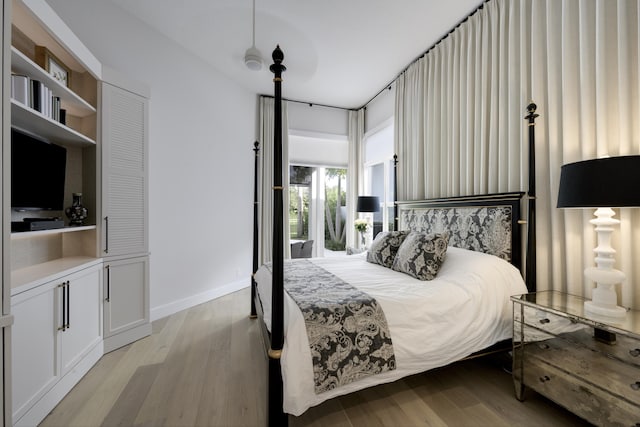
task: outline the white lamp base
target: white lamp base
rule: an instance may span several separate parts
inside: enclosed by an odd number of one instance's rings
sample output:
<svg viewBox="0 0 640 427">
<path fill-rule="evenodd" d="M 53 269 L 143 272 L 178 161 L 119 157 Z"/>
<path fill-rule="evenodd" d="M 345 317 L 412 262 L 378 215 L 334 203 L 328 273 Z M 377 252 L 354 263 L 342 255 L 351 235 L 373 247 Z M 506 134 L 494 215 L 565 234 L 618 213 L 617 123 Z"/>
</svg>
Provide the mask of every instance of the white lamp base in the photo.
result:
<svg viewBox="0 0 640 427">
<path fill-rule="evenodd" d="M 584 308 L 586 313 L 607 318 L 611 318 L 613 320 L 617 320 L 625 318 L 626 314 L 626 310 L 620 306 L 608 307 L 604 307 L 599 305 L 593 301 L 585 301 Z"/>
<path fill-rule="evenodd" d="M 615 251 L 611 245 L 611 235 L 613 231 L 613 226 L 620 222 L 613 218 L 614 214 L 613 210 L 609 208 L 599 208 L 594 213 L 596 218 L 589 221 L 596 226 L 598 245 L 594 250 L 596 266 L 585 269 L 585 276 L 597 284 L 592 293 L 592 301 L 585 301 L 584 306 L 586 313 L 618 321 L 626 316 L 626 309 L 617 305 L 617 296 L 614 285 L 625 281 L 625 273 L 613 268 Z"/>
</svg>

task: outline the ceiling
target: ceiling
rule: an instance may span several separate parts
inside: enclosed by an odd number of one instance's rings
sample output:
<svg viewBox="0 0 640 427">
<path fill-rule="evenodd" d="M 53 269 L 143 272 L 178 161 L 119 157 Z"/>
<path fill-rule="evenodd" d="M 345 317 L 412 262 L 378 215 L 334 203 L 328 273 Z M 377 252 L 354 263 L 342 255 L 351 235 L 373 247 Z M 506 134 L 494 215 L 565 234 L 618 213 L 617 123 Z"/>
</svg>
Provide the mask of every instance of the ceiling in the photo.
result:
<svg viewBox="0 0 640 427">
<path fill-rule="evenodd" d="M 268 70 L 273 50 L 278 43 L 284 52 L 287 70 L 283 76 L 283 96 L 289 99 L 348 108 L 361 107 L 395 78 L 408 65 L 481 4 L 483 0 L 269 0 L 256 0 L 256 46 L 261 52 L 266 64 L 260 71 L 251 71 L 244 64 L 244 53 L 252 45 L 252 0 L 187 0 L 183 2 L 172 0 L 109 0 L 198 56 L 234 81 L 254 92 L 264 94 L 273 94 L 272 74 Z"/>
</svg>

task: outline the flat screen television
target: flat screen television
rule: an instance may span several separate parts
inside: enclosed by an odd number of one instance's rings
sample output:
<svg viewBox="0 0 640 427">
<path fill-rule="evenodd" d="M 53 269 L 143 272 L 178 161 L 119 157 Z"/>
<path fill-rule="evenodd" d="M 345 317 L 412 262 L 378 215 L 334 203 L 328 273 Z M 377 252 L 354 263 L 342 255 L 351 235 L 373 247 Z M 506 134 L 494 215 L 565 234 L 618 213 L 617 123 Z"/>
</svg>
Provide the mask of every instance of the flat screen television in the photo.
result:
<svg viewBox="0 0 640 427">
<path fill-rule="evenodd" d="M 36 137 L 31 136 L 16 129 L 11 130 L 11 207 L 15 210 L 62 210 L 64 201 L 65 174 L 66 164 L 66 148 L 50 143 Z"/>
</svg>

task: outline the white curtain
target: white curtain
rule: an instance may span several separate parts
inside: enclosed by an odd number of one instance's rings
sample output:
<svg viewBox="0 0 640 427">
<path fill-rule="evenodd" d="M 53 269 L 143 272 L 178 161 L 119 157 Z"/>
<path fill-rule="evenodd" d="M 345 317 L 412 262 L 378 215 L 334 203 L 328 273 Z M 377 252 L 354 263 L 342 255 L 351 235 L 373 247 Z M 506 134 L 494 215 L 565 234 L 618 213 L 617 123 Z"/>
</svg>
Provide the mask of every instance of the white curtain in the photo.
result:
<svg viewBox="0 0 640 427">
<path fill-rule="evenodd" d="M 363 162 L 362 147 L 364 135 L 364 107 L 361 110 L 349 110 L 348 142 L 349 146 L 347 177 L 347 196 L 346 207 L 347 211 L 346 232 L 346 246 L 354 248 L 358 246 L 358 234 L 354 226 L 354 222 L 358 215 L 356 211 L 357 201 L 358 195 L 363 195 Z"/>
<path fill-rule="evenodd" d="M 640 21 L 638 0 L 491 0 L 422 58 L 410 66 L 397 80 L 396 101 L 396 150 L 399 156 L 399 200 L 527 190 L 527 128 L 524 119 L 529 101 L 537 103 L 536 152 L 538 290 L 555 289 L 589 297 L 593 284 L 584 280 L 583 269 L 594 264 L 595 233 L 591 224 L 592 210 L 561 210 L 556 208 L 560 168 L 565 163 L 608 155 L 640 154 Z M 640 309 L 640 287 L 634 288 L 634 283 L 640 283 L 640 209 L 616 209 L 621 223 L 613 238 L 618 268 L 628 275 L 619 293 L 621 304 Z"/>
<path fill-rule="evenodd" d="M 274 172 L 273 168 L 274 148 L 274 101 L 272 97 L 261 96 L 259 100 L 259 127 L 260 139 L 259 184 L 259 195 L 258 199 L 260 220 L 259 225 L 260 252 L 259 257 L 261 264 L 272 260 L 273 244 L 273 182 Z M 289 202 L 289 173 L 288 150 L 288 114 L 287 101 L 282 101 L 282 131 L 283 179 L 283 227 L 284 233 L 283 237 L 284 245 L 283 251 L 285 259 L 290 257 Z"/>
</svg>

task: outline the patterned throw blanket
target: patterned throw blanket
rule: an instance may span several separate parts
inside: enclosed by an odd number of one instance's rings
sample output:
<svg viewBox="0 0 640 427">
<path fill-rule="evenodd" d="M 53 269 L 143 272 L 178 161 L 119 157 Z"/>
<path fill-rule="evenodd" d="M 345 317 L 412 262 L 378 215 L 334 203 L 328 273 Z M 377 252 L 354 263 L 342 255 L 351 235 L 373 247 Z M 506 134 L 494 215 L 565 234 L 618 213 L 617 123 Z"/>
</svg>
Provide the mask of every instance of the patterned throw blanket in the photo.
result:
<svg viewBox="0 0 640 427">
<path fill-rule="evenodd" d="M 315 390 L 316 394 L 350 383 L 367 376 L 395 369 L 395 358 L 390 334 L 384 313 L 377 301 L 321 267 L 307 260 L 297 260 L 284 262 L 284 288 L 298 305 L 305 320 L 313 364 Z"/>
</svg>

